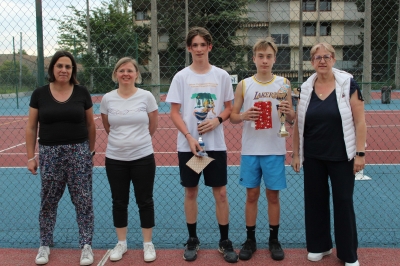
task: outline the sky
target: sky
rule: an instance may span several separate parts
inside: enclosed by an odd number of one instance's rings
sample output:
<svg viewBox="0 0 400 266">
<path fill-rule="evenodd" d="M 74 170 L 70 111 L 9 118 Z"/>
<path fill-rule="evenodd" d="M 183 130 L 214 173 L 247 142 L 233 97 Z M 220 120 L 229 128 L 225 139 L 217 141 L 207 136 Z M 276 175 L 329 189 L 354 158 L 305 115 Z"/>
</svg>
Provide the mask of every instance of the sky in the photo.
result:
<svg viewBox="0 0 400 266">
<path fill-rule="evenodd" d="M 13 36 L 15 51 L 18 52 L 22 43 L 22 49 L 26 51 L 29 55 L 37 55 L 36 13 L 36 5 L 34 0 L 0 0 L 0 54 L 9 54 L 13 53 Z M 58 23 L 52 19 L 59 20 L 65 15 L 72 14 L 68 6 L 72 6 L 82 10 L 86 10 L 86 0 L 42 0 L 42 7 L 43 41 L 45 56 L 51 56 L 57 50 Z M 90 9 L 100 6 L 103 0 L 89 0 Z M 20 33 L 22 33 L 22 42 L 20 40 Z"/>
</svg>

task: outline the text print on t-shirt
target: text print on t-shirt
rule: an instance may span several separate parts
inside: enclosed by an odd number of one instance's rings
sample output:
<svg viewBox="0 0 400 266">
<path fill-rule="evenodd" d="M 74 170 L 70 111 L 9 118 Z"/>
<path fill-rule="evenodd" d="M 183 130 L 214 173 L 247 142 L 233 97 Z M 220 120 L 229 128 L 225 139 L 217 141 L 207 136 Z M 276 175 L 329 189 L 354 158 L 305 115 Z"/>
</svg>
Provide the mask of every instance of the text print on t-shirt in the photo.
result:
<svg viewBox="0 0 400 266">
<path fill-rule="evenodd" d="M 108 111 L 109 115 L 115 115 L 119 116 L 126 115 L 132 113 L 146 112 L 146 107 L 137 107 L 139 108 L 131 109 L 122 110 L 110 108 L 109 109 Z"/>
</svg>

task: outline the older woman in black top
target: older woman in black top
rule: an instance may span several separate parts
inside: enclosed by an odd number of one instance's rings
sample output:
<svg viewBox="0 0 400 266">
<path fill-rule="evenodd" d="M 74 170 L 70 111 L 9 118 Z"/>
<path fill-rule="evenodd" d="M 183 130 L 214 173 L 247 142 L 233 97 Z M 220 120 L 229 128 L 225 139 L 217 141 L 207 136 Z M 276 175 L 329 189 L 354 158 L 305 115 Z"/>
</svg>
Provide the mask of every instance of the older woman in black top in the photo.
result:
<svg viewBox="0 0 400 266">
<path fill-rule="evenodd" d="M 330 206 L 329 199 L 330 195 L 328 178 L 331 182 L 334 213 L 335 240 L 337 249 L 337 257 L 345 262 L 345 266 L 358 266 L 357 249 L 358 244 L 356 223 L 353 202 L 353 195 L 355 180 L 355 173 L 363 169 L 365 164 L 365 156 L 366 126 L 364 112 L 364 102 L 358 85 L 349 73 L 333 68 L 336 61 L 334 48 L 326 43 L 321 43 L 314 46 L 311 50 L 311 63 L 316 72 L 301 86 L 301 91 L 293 137 L 293 156 L 292 165 L 295 171 L 299 172 L 302 162 L 304 167 L 304 186 L 305 208 L 306 240 L 309 261 L 318 261 L 332 252 L 332 243 L 330 221 Z"/>
<path fill-rule="evenodd" d="M 93 253 L 91 249 L 94 221 L 92 198 L 92 171 L 95 142 L 95 127 L 91 97 L 87 89 L 79 85 L 76 79 L 77 65 L 72 55 L 64 50 L 55 53 L 50 63 L 48 71 L 50 83 L 35 90 L 31 97 L 28 123 L 26 129 L 26 144 L 28 160 L 27 167 L 32 174 L 37 175 L 38 162 L 35 154 L 38 126 L 39 124 L 39 157 L 41 180 L 41 204 L 39 216 L 40 232 L 40 248 L 35 260 L 36 264 L 46 264 L 49 259 L 50 251 L 49 246 L 53 244 L 53 233 L 56 220 L 58 203 L 62 196 L 67 185 L 70 193 L 72 202 L 75 207 L 80 238 L 79 243 L 82 250 L 80 265 L 89 265 L 93 263 Z"/>
</svg>

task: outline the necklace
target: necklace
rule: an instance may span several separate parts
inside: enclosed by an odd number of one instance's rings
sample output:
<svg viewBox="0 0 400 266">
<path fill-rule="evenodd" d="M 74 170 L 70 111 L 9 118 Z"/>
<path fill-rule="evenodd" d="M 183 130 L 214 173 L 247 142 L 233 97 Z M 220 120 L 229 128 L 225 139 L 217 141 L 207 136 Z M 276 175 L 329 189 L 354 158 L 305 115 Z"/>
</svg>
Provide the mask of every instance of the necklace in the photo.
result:
<svg viewBox="0 0 400 266">
<path fill-rule="evenodd" d="M 269 83 L 273 80 L 275 76 L 272 74 L 272 78 L 270 80 L 263 82 L 265 81 L 261 81 L 256 78 L 256 75 L 253 76 L 256 81 L 260 83 L 265 84 Z"/>
</svg>

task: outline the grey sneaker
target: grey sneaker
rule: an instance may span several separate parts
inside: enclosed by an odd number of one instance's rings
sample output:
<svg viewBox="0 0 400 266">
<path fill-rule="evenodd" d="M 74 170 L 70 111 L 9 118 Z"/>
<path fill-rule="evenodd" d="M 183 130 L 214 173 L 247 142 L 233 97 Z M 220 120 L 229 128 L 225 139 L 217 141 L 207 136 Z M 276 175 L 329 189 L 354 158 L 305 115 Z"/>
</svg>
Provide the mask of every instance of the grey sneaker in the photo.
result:
<svg viewBox="0 0 400 266">
<path fill-rule="evenodd" d="M 82 250 L 81 255 L 80 261 L 80 265 L 90 265 L 92 264 L 94 260 L 94 256 L 90 245 L 86 244 L 85 244 Z"/>
<path fill-rule="evenodd" d="M 239 259 L 242 260 L 247 260 L 251 259 L 253 253 L 257 250 L 257 246 L 255 241 L 251 239 L 247 239 L 245 243 L 242 244 L 242 247 L 239 253 Z"/>
<path fill-rule="evenodd" d="M 118 243 L 111 252 L 110 256 L 110 260 L 113 261 L 118 261 L 122 259 L 123 254 L 127 252 L 127 245 L 124 245 L 120 243 Z"/>
<path fill-rule="evenodd" d="M 200 242 L 198 238 L 190 237 L 185 245 L 185 251 L 183 257 L 186 261 L 192 261 L 196 260 L 197 256 L 197 252 L 199 249 Z"/>
<path fill-rule="evenodd" d="M 225 261 L 229 262 L 230 263 L 236 263 L 239 259 L 238 255 L 236 253 L 233 248 L 232 243 L 228 238 L 227 240 L 221 241 L 219 243 L 219 247 L 218 251 L 223 254 Z"/>
<path fill-rule="evenodd" d="M 38 253 L 35 259 L 35 263 L 39 265 L 42 265 L 48 263 L 49 259 L 50 252 L 50 248 L 47 246 L 40 246 Z"/>
</svg>

